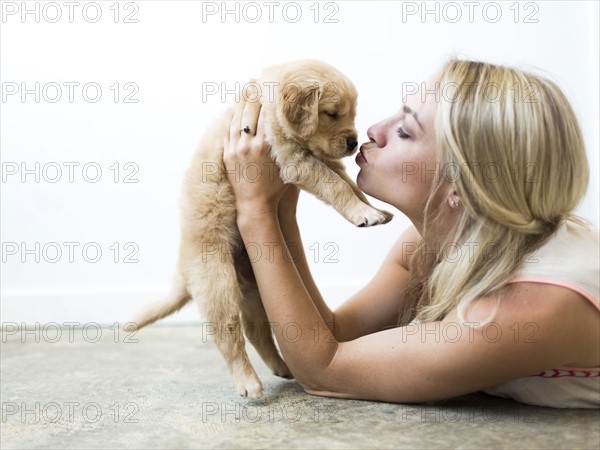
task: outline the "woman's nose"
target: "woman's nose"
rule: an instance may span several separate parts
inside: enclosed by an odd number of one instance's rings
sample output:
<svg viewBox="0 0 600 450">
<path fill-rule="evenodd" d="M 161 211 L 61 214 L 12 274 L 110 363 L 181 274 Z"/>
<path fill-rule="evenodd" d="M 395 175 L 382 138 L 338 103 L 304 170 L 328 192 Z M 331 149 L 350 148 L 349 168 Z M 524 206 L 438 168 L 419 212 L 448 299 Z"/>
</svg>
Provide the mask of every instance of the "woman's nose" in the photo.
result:
<svg viewBox="0 0 600 450">
<path fill-rule="evenodd" d="M 378 147 L 384 147 L 386 143 L 386 133 L 384 132 L 385 126 L 384 128 L 385 121 L 381 121 L 368 128 L 367 135 L 370 141 L 376 143 Z"/>
</svg>

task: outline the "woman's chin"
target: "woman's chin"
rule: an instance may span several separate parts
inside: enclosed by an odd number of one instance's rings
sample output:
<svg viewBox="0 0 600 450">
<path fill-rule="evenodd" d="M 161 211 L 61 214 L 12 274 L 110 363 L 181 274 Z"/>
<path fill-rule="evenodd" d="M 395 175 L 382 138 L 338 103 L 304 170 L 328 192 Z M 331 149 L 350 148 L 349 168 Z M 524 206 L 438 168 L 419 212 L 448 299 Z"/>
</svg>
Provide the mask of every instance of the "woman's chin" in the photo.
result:
<svg viewBox="0 0 600 450">
<path fill-rule="evenodd" d="M 377 187 L 365 180 L 365 177 L 361 177 L 361 173 L 359 171 L 356 181 L 357 186 L 364 194 L 377 200 L 382 201 L 388 204 L 393 207 L 397 208 L 395 202 L 389 203 L 390 198 L 385 195 L 379 195 L 381 194 L 385 194 L 385 191 L 378 190 Z"/>
<path fill-rule="evenodd" d="M 362 172 L 362 169 L 358 174 L 357 176 L 356 183 L 358 187 L 363 193 L 372 197 L 377 198 L 376 188 L 374 190 L 372 185 L 365 176 Z"/>
<path fill-rule="evenodd" d="M 365 193 L 367 193 L 365 189 L 366 189 L 366 185 L 363 174 L 362 175 L 362 170 L 359 170 L 356 180 L 356 183 L 360 190 L 364 192 Z"/>
</svg>

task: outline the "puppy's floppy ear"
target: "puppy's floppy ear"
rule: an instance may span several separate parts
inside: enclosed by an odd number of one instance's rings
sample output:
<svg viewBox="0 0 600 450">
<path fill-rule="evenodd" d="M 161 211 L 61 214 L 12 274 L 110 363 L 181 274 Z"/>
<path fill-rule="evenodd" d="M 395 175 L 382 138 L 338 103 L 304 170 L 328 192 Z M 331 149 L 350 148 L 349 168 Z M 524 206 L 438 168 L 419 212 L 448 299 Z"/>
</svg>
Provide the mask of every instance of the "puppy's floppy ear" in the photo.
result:
<svg viewBox="0 0 600 450">
<path fill-rule="evenodd" d="M 320 88 L 318 82 L 310 83 L 298 83 L 292 82 L 284 85 L 281 92 L 281 110 L 285 118 L 289 123 L 293 129 L 297 131 L 300 136 L 305 138 L 315 133 L 318 126 L 318 110 L 320 94 Z"/>
</svg>

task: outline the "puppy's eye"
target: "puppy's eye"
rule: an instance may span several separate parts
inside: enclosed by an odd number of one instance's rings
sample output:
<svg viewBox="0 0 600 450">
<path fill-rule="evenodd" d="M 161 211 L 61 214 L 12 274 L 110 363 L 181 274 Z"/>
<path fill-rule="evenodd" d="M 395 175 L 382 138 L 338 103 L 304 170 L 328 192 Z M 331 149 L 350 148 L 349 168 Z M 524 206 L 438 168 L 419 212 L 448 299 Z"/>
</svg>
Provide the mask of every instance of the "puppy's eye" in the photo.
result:
<svg viewBox="0 0 600 450">
<path fill-rule="evenodd" d="M 336 112 L 329 111 L 325 111 L 325 112 L 329 117 L 333 119 L 337 119 L 338 117 L 338 113 Z"/>
</svg>

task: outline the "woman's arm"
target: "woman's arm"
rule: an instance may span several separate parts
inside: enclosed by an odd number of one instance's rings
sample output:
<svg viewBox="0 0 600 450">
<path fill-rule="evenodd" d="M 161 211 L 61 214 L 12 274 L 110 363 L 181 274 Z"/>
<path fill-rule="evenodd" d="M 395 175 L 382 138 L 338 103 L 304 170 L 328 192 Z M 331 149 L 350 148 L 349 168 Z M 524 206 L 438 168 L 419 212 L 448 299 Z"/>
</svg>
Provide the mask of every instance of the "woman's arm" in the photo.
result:
<svg viewBox="0 0 600 450">
<path fill-rule="evenodd" d="M 326 304 L 311 274 L 304 250 L 299 229 L 296 218 L 296 208 L 299 195 L 299 190 L 295 185 L 290 185 L 283 195 L 278 207 L 278 220 L 288 251 L 291 247 L 294 250 L 289 252 L 292 259 L 307 291 L 323 320 L 330 330 L 336 337 L 339 341 L 339 326 L 336 322 L 335 314 L 331 310 Z"/>
<path fill-rule="evenodd" d="M 505 287 L 499 294 L 478 300 L 467 321 L 460 320 L 454 311 L 442 321 L 396 328 L 365 336 L 349 342 L 340 343 L 330 363 L 314 385 L 306 387 L 307 392 L 317 395 L 408 403 L 441 400 L 477 391 L 511 380 L 532 375 L 544 370 L 563 366 L 578 367 L 589 367 L 591 349 L 596 348 L 596 358 L 591 361 L 597 363 L 597 344 L 592 345 L 592 339 L 599 337 L 596 330 L 591 338 L 588 333 L 577 332 L 583 324 L 581 318 L 598 316 L 589 302 L 571 290 L 561 287 L 536 283 L 519 283 Z M 477 328 L 472 326 L 482 322 L 496 305 L 496 299 L 502 305 L 488 326 Z M 598 329 L 589 323 L 585 323 L 585 329 Z"/>
<path fill-rule="evenodd" d="M 577 329 L 581 312 L 577 309 L 589 307 L 586 301 L 570 290 L 554 286 L 524 283 L 508 286 L 499 295 L 501 307 L 490 325 L 477 329 L 472 326 L 482 322 L 495 307 L 496 296 L 479 299 L 475 312 L 469 315 L 470 321 L 462 321 L 453 313 L 440 322 L 413 325 L 376 332 L 347 342 L 338 342 L 326 326 L 310 298 L 292 261 L 282 252 L 276 251 L 272 258 L 253 261 L 253 267 L 269 321 L 275 324 L 274 331 L 285 360 L 295 377 L 307 392 L 317 395 L 399 402 L 419 402 L 443 399 L 472 392 L 513 379 L 530 375 L 545 369 L 573 364 L 582 356 L 580 342 L 572 339 L 573 331 Z M 245 240 L 269 243 L 262 251 L 267 252 L 269 246 L 286 250 L 285 243 L 275 215 L 263 214 L 258 222 L 251 214 L 243 214 L 239 221 L 241 233 Z"/>
<path fill-rule="evenodd" d="M 339 341 L 348 341 L 372 333 L 397 326 L 400 303 L 409 279 L 408 263 L 421 238 L 414 226 L 409 226 L 392 247 L 375 276 L 370 282 L 335 311 L 336 324 L 341 333 Z"/>
<path fill-rule="evenodd" d="M 403 233 L 391 249 L 374 278 L 363 288 L 343 304 L 334 312 L 327 306 L 311 274 L 304 250 L 295 212 L 299 191 L 295 186 L 290 186 L 283 196 L 278 209 L 278 219 L 283 236 L 293 259 L 299 274 L 312 300 L 324 321 L 336 339 L 341 342 L 351 340 L 364 335 L 396 326 L 401 298 L 409 277 L 408 262 L 420 239 L 418 232 L 412 225 Z"/>
<path fill-rule="evenodd" d="M 339 344 L 327 326 L 303 282 L 294 262 L 291 258 L 275 212 L 265 212 L 257 215 L 249 211 L 244 213 L 238 213 L 238 225 L 244 242 L 260 246 L 263 255 L 270 256 L 252 259 L 252 266 L 266 311 L 284 359 L 297 380 L 304 386 L 313 385 L 330 363 Z"/>
</svg>

